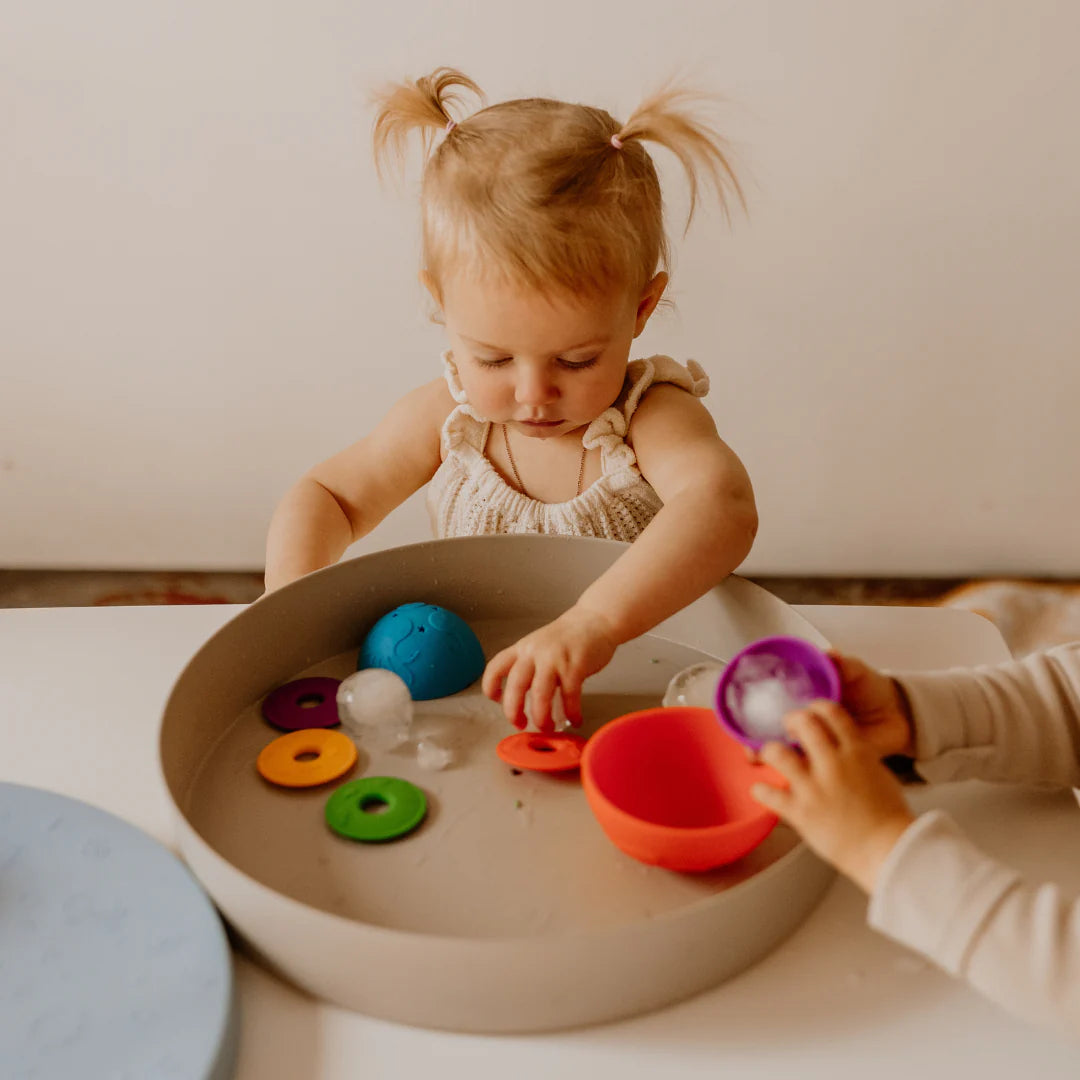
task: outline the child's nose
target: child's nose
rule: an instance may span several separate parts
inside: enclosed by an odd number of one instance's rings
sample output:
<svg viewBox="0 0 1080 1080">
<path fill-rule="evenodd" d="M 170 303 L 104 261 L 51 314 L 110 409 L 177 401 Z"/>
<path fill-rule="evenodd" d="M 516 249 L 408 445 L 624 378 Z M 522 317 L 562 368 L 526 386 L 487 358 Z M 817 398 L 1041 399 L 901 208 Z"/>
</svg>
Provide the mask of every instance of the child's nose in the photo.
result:
<svg viewBox="0 0 1080 1080">
<path fill-rule="evenodd" d="M 543 369 L 537 370 L 527 368 L 520 373 L 516 384 L 515 395 L 519 404 L 526 405 L 539 405 L 548 403 L 556 397 L 558 393 L 553 381 Z"/>
</svg>

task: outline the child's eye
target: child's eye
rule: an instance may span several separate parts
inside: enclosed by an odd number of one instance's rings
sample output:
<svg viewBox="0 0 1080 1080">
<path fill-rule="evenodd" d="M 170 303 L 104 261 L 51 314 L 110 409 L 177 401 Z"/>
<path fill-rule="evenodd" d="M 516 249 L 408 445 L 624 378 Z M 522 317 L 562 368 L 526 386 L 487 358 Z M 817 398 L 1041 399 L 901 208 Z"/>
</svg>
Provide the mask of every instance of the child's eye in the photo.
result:
<svg viewBox="0 0 1080 1080">
<path fill-rule="evenodd" d="M 504 358 L 486 359 L 478 359 L 479 366 L 486 368 L 499 368 L 511 362 L 512 357 L 502 357 Z"/>
<path fill-rule="evenodd" d="M 581 361 L 571 361 L 560 358 L 559 363 L 565 368 L 569 370 L 582 370 L 594 366 L 599 358 L 595 356 Z"/>
</svg>

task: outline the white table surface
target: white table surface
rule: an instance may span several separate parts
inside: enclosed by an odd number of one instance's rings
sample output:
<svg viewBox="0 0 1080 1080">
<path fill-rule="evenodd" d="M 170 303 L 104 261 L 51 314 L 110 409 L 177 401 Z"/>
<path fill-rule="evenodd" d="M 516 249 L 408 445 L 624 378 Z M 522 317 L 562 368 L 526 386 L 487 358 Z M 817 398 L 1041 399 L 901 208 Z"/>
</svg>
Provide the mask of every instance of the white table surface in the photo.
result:
<svg viewBox="0 0 1080 1080">
<path fill-rule="evenodd" d="M 840 878 L 802 927 L 759 964 L 710 992 L 644 1017 L 576 1032 L 518 1037 L 456 1035 L 409 1028 L 344 1011 L 309 998 L 241 955 L 235 957 L 242 1030 L 237 1080 L 375 1080 L 437 1074 L 440 1080 L 617 1076 L 622 1080 L 658 1077 L 879 1078 L 962 1075 L 1014 1080 L 1019 1067 L 1040 1079 L 1078 1076 L 1076 1048 L 1008 1017 L 965 988 L 866 927 L 864 897 Z M 183 664 L 212 632 L 241 609 L 236 606 L 0 609 L 0 780 L 29 784 L 77 797 L 129 820 L 168 845 L 172 838 L 172 817 L 158 765 L 156 737 L 164 701 Z M 1053 878 L 1080 891 L 1080 865 L 1075 801 L 1067 794 L 966 783 L 911 792 L 916 809 L 944 805 L 985 849 L 1036 877 Z M 1007 660 L 1008 651 L 993 625 L 971 613 L 930 608 L 808 606 L 797 608 L 839 648 L 892 669 L 961 666 Z"/>
</svg>

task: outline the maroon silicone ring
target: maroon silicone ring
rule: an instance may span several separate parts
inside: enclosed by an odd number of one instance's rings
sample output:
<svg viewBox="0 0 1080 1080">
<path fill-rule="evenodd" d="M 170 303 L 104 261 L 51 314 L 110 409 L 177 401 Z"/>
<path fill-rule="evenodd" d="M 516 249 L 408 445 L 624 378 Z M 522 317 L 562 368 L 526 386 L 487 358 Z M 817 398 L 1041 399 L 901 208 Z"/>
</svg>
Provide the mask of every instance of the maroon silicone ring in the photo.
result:
<svg viewBox="0 0 1080 1080">
<path fill-rule="evenodd" d="M 284 684 L 266 696 L 262 704 L 262 714 L 266 721 L 274 727 L 284 732 L 315 728 L 330 728 L 339 724 L 336 696 L 340 680 L 329 677 L 307 677 Z"/>
</svg>

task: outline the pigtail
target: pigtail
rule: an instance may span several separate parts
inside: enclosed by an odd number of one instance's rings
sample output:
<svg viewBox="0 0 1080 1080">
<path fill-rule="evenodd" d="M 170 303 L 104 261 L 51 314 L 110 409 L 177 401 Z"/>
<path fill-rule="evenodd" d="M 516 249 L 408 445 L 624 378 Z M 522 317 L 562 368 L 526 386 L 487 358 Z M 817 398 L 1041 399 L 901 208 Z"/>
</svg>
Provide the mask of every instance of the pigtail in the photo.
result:
<svg viewBox="0 0 1080 1080">
<path fill-rule="evenodd" d="M 483 103 L 484 95 L 475 82 L 456 69 L 441 66 L 429 75 L 420 78 L 386 86 L 374 96 L 377 111 L 373 126 L 373 148 L 377 173 L 382 179 L 388 159 L 396 173 L 402 173 L 409 136 L 414 130 L 420 129 L 425 160 L 430 155 L 435 135 L 452 127 L 456 122 L 448 106 L 460 112 L 463 102 L 463 94 L 455 88 L 459 87 L 473 94 Z"/>
<path fill-rule="evenodd" d="M 668 84 L 642 102 L 620 129 L 612 134 L 611 145 L 617 151 L 632 140 L 654 142 L 666 148 L 678 159 L 687 176 L 690 198 L 686 226 L 690 224 L 696 207 L 702 180 L 708 181 L 714 189 L 725 217 L 730 220 L 733 198 L 745 209 L 746 203 L 743 191 L 729 159 L 728 143 L 700 116 L 701 107 L 715 102 L 714 98 L 685 87 L 672 86 Z"/>
</svg>

